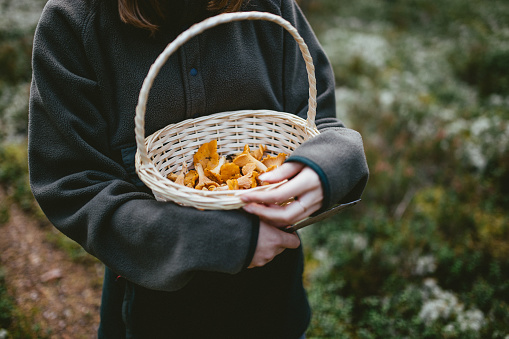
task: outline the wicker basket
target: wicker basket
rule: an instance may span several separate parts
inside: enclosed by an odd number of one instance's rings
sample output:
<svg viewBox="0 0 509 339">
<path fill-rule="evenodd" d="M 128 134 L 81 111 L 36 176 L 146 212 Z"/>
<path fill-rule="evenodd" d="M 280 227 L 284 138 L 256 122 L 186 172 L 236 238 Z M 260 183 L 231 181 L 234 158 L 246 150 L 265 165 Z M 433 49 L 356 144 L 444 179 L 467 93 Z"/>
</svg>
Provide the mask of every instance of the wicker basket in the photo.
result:
<svg viewBox="0 0 509 339">
<path fill-rule="evenodd" d="M 219 154 L 224 155 L 242 152 L 245 143 L 255 148 L 260 144 L 266 145 L 269 153 L 290 153 L 306 140 L 319 134 L 314 121 L 316 113 L 316 83 L 313 63 L 307 46 L 295 28 L 287 21 L 277 15 L 261 12 L 238 12 L 217 15 L 192 26 L 177 37 L 173 42 L 169 44 L 152 65 L 140 91 L 135 120 L 135 129 L 137 148 L 135 163 L 138 176 L 153 192 L 157 200 L 174 202 L 181 205 L 190 206 L 200 209 L 237 209 L 244 205 L 239 196 L 247 190 L 211 191 L 203 191 L 179 185 L 168 179 L 166 175 L 179 171 L 184 161 L 192 168 L 193 155 L 203 143 L 216 139 Z M 309 100 L 307 121 L 293 114 L 266 110 L 247 110 L 217 113 L 168 125 L 145 139 L 144 122 L 148 95 L 154 79 L 171 54 L 191 38 L 210 28 L 223 23 L 242 20 L 265 20 L 277 23 L 288 31 L 294 38 L 298 44 L 306 64 L 309 86 Z M 275 189 L 280 183 L 253 188 L 248 191 Z"/>
</svg>

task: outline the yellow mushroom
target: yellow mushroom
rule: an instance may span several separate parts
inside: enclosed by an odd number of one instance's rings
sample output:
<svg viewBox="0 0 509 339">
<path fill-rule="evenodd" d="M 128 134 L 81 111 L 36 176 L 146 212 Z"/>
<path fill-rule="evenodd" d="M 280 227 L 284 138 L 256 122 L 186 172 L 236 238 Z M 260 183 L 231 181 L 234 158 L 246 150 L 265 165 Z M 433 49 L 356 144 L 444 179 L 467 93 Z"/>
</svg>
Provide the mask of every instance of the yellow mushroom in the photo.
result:
<svg viewBox="0 0 509 339">
<path fill-rule="evenodd" d="M 237 179 L 231 179 L 227 180 L 227 185 L 229 190 L 238 190 L 239 188 L 239 187 Z"/>
<path fill-rule="evenodd" d="M 255 164 L 257 169 L 261 172 L 265 172 L 267 170 L 267 166 L 252 156 L 250 152 L 249 151 L 249 146 L 246 144 L 244 148 L 244 151 L 233 160 L 233 164 L 234 163 L 240 167 L 242 167 L 248 164 L 249 163 L 253 163 Z"/>
<path fill-rule="evenodd" d="M 220 172 L 221 168 L 221 167 L 226 161 L 226 157 L 222 156 L 219 160 L 219 161 L 216 167 L 212 169 L 205 169 L 204 171 L 207 177 L 215 181 L 220 184 L 224 181 L 222 180 Z"/>
<path fill-rule="evenodd" d="M 262 159 L 263 155 L 267 148 L 265 145 L 261 144 L 259 144 L 259 148 L 251 153 L 251 154 L 255 159 L 260 160 Z"/>
<path fill-rule="evenodd" d="M 168 179 L 175 182 L 177 178 L 177 174 L 173 173 L 169 173 L 167 176 Z"/>
<path fill-rule="evenodd" d="M 254 163 L 247 163 L 246 165 L 242 167 L 242 174 L 245 175 L 246 175 L 253 172 L 255 169 L 256 171 L 256 164 Z"/>
<path fill-rule="evenodd" d="M 196 170 L 198 174 L 198 183 L 195 187 L 196 189 L 201 190 L 205 187 L 209 190 L 209 186 L 213 185 L 214 186 L 219 186 L 219 184 L 215 182 L 208 178 L 205 174 L 201 163 L 197 163 L 195 166 Z"/>
<path fill-rule="evenodd" d="M 185 179 L 185 175 L 187 172 L 187 166 L 186 162 L 183 162 L 181 171 L 180 172 L 177 176 L 175 183 L 181 185 L 185 185 L 184 181 Z"/>
<path fill-rule="evenodd" d="M 238 187 L 241 189 L 247 189 L 251 188 L 252 180 L 251 181 L 252 176 L 252 172 L 248 174 L 241 177 L 237 179 Z"/>
<path fill-rule="evenodd" d="M 227 162 L 221 166 L 220 172 L 221 176 L 222 182 L 225 182 L 230 179 L 235 179 L 241 176 L 240 167 L 237 165 L 233 163 L 229 163 Z"/>
<path fill-rule="evenodd" d="M 195 167 L 197 163 L 201 164 L 204 170 L 207 169 L 212 169 L 216 167 L 219 161 L 219 156 L 217 152 L 217 140 L 213 140 L 209 142 L 202 144 L 194 155 L 193 160 Z"/>
<path fill-rule="evenodd" d="M 259 185 L 258 182 L 259 181 L 258 179 L 259 173 L 257 171 L 253 171 L 252 173 L 251 182 L 251 188 L 257 187 Z"/>
<path fill-rule="evenodd" d="M 171 173 L 166 176 L 175 183 L 200 190 L 208 190 L 213 191 L 247 189 L 267 184 L 258 180 L 258 174 L 269 171 L 281 165 L 286 159 L 287 155 L 283 153 L 279 153 L 276 157 L 270 155 L 263 157 L 267 149 L 266 145 L 260 144 L 256 150 L 250 151 L 249 143 L 245 145 L 242 153 L 236 155 L 233 160 L 225 156 L 219 157 L 217 150 L 217 141 L 213 140 L 207 143 L 203 143 L 193 157 L 194 170 L 188 170 L 188 165 L 184 162 L 179 174 Z"/>
<path fill-rule="evenodd" d="M 237 179 L 237 182 L 240 189 L 246 189 L 253 188 L 257 186 L 257 182 L 258 172 L 256 171 L 252 171 L 247 174 Z"/>
<path fill-rule="evenodd" d="M 196 170 L 191 170 L 185 174 L 184 181 L 184 185 L 189 187 L 194 188 L 197 180 L 199 176 Z"/>
<path fill-rule="evenodd" d="M 265 157 L 262 161 L 263 164 L 267 167 L 267 171 L 270 171 L 284 163 L 285 160 L 287 155 L 283 153 L 280 153 L 276 156 L 271 156 L 269 155 Z"/>
<path fill-rule="evenodd" d="M 227 184 L 223 184 L 219 186 L 213 188 L 214 191 L 224 191 L 229 190 L 229 188 Z"/>
</svg>

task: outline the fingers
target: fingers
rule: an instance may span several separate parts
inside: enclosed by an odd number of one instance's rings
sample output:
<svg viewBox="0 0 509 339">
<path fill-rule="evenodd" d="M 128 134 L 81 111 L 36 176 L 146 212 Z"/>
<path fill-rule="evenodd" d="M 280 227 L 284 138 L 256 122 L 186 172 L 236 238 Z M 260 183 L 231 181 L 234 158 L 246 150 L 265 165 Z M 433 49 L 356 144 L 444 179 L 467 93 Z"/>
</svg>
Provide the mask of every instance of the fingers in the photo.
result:
<svg viewBox="0 0 509 339">
<path fill-rule="evenodd" d="M 248 212 L 259 216 L 260 219 L 276 227 L 282 227 L 290 225 L 305 218 L 321 208 L 323 196 L 314 191 L 310 193 L 302 195 L 299 199 L 283 206 L 276 204 L 266 204 L 252 203 L 243 207 Z"/>
<path fill-rule="evenodd" d="M 259 216 L 261 220 L 277 227 L 287 226 L 305 218 L 321 208 L 323 197 L 323 191 L 319 177 L 311 168 L 299 166 L 291 166 L 282 170 L 285 176 L 291 174 L 295 175 L 289 181 L 278 187 L 271 190 L 247 193 L 242 195 L 241 199 L 248 204 L 243 207 L 248 212 Z M 288 204 L 280 205 L 286 201 L 293 200 L 295 197 L 295 201 Z M 275 177 L 281 178 L 281 173 L 276 173 Z M 298 175 L 293 173 L 300 168 Z"/>
<path fill-rule="evenodd" d="M 242 195 L 241 198 L 244 202 L 267 203 L 277 204 L 298 196 L 302 195 L 308 191 L 315 190 L 321 190 L 321 184 L 317 174 L 313 170 L 308 167 L 301 170 L 296 176 L 276 189 L 254 192 L 250 192 Z"/>
<path fill-rule="evenodd" d="M 261 221 L 259 235 L 256 249 L 251 262 L 248 268 L 259 267 L 263 266 L 274 259 L 279 254 L 288 248 L 298 248 L 300 245 L 300 238 L 295 234 L 286 233 Z"/>
</svg>

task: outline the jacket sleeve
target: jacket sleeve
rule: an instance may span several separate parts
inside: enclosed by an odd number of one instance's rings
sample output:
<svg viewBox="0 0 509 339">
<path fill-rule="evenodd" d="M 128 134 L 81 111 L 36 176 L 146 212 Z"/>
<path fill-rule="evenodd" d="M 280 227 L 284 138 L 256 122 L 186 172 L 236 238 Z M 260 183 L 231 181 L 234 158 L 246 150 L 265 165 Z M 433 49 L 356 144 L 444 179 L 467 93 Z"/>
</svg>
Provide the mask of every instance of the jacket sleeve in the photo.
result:
<svg viewBox="0 0 509 339">
<path fill-rule="evenodd" d="M 85 25 L 90 15 L 86 10 L 75 13 L 84 2 L 75 2 L 75 9 L 63 8 L 50 1 L 43 12 L 35 36 L 33 48 L 33 77 L 31 89 L 29 117 L 29 171 L 33 193 L 48 219 L 62 232 L 83 246 L 85 250 L 98 258 L 118 274 L 133 282 L 148 288 L 169 291 L 179 289 L 188 282 L 196 271 L 213 271 L 235 274 L 250 262 L 256 243 L 259 222 L 257 218 L 242 211 L 204 211 L 156 201 L 149 192 L 144 192 L 131 183 L 125 169 L 116 161 L 109 144 L 109 127 L 98 94 L 98 84 L 88 60 L 83 35 Z"/>
<path fill-rule="evenodd" d="M 282 0 L 282 16 L 293 24 L 297 29 L 308 46 L 313 59 L 317 84 L 317 113 L 315 122 L 321 134 L 305 142 L 293 152 L 287 161 L 295 161 L 303 163 L 315 170 L 320 176 L 324 193 L 323 210 L 337 203 L 355 200 L 361 196 L 368 180 L 369 172 L 365 155 L 362 138 L 359 133 L 344 126 L 342 122 L 336 118 L 335 99 L 335 88 L 333 72 L 329 61 L 309 24 L 294 0 Z M 303 118 L 307 118 L 308 101 L 308 84 L 304 61 L 297 45 L 289 37 L 285 43 L 285 77 L 284 82 L 286 98 L 285 105 L 286 111 L 294 113 Z"/>
</svg>

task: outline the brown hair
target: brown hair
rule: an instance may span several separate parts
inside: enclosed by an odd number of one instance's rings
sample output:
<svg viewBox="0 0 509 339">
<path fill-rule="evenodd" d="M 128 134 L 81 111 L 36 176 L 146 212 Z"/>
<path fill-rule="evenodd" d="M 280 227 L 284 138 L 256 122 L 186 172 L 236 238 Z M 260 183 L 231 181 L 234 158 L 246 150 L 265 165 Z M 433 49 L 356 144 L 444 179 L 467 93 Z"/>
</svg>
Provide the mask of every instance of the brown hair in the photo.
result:
<svg viewBox="0 0 509 339">
<path fill-rule="evenodd" d="M 153 34 L 159 29 L 159 23 L 165 19 L 165 13 L 161 0 L 118 0 L 118 7 L 121 20 L 126 23 L 139 28 L 147 29 Z M 212 12 L 222 13 L 227 12 L 234 12 L 239 10 L 244 0 L 209 0 L 208 3 L 207 9 Z"/>
</svg>

